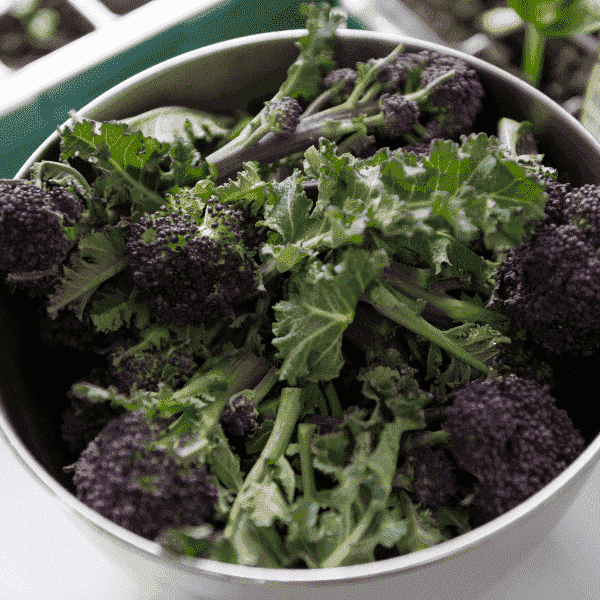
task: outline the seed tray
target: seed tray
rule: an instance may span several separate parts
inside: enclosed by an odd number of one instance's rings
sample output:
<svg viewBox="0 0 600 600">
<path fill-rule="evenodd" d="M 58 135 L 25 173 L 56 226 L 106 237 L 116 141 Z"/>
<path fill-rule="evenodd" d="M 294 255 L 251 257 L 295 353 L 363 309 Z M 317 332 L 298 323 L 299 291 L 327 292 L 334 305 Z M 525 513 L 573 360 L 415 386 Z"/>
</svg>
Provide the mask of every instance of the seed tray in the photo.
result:
<svg viewBox="0 0 600 600">
<path fill-rule="evenodd" d="M 49 18 L 53 15 L 60 21 L 56 30 L 47 40 L 42 36 L 26 35 L 23 19 L 19 19 L 19 7 L 22 3 L 3 0 L 4 9 L 0 15 L 0 82 L 3 92 L 0 98 L 0 116 L 30 102 L 43 92 L 96 65 L 132 48 L 176 24 L 215 8 L 223 0 L 201 0 L 197 1 L 165 0 L 48 0 L 39 3 L 36 9 Z"/>
<path fill-rule="evenodd" d="M 131 76 L 160 62 L 188 51 L 222 41 L 269 31 L 304 28 L 306 21 L 298 11 L 300 0 L 210 0 L 38 0 L 40 5 L 64 8 L 66 3 L 71 15 L 76 17 L 73 30 L 63 31 L 54 46 L 33 49 L 40 55 L 17 67 L 0 61 L 0 144 L 0 178 L 12 178 L 23 163 L 55 129 L 57 125 L 67 119 L 70 111 L 79 109 L 105 91 Z M 10 15 L 10 6 L 32 0 L 0 0 L 0 46 L 7 43 L 2 30 L 2 18 Z M 364 28 L 360 22 L 350 19 L 348 26 L 352 28 Z"/>
</svg>

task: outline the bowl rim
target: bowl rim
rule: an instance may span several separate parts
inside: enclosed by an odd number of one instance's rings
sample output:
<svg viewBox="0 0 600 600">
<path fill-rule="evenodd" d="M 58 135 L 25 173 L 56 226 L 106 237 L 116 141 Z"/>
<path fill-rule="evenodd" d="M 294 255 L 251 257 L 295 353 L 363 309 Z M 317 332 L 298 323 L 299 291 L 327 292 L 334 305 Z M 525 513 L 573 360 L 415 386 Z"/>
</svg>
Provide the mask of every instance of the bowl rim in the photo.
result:
<svg viewBox="0 0 600 600">
<path fill-rule="evenodd" d="M 37 460 L 12 428 L 0 404 L 0 432 L 19 461 L 49 494 L 59 499 L 68 512 L 107 533 L 117 542 L 126 544 L 132 550 L 163 564 L 167 561 L 176 568 L 201 575 L 240 583 L 263 584 L 284 582 L 316 586 L 370 578 L 418 569 L 469 551 L 493 536 L 501 533 L 519 521 L 524 522 L 530 512 L 549 500 L 572 482 L 592 469 L 600 453 L 600 435 L 596 436 L 580 456 L 555 479 L 520 505 L 491 521 L 455 538 L 415 553 L 365 564 L 321 569 L 289 569 L 254 567 L 225 563 L 207 559 L 173 558 L 165 554 L 159 544 L 141 537 L 112 522 L 81 502 L 53 478 Z M 168 69 L 234 48 L 249 47 L 271 41 L 296 40 L 307 33 L 306 28 L 263 33 L 227 40 L 189 51 L 148 68 L 109 89 L 77 111 L 77 116 L 85 117 L 99 107 L 109 98 L 118 95 L 130 87 Z M 363 30 L 341 29 L 337 32 L 340 38 L 408 45 L 435 50 L 463 58 L 479 68 L 518 86 L 525 86 L 536 101 L 557 110 L 579 134 L 600 150 L 600 145 L 581 123 L 551 99 L 538 90 L 509 73 L 483 60 L 434 43 L 404 36 Z M 35 151 L 19 170 L 14 178 L 23 178 L 36 158 L 59 138 L 56 130 Z"/>
</svg>

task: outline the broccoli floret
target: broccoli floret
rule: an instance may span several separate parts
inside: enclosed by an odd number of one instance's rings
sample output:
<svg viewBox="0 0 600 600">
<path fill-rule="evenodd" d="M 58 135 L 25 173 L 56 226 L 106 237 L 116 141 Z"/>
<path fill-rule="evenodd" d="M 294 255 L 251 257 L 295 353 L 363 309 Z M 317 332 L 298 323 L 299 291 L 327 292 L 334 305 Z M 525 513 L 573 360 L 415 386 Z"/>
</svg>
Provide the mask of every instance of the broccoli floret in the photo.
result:
<svg viewBox="0 0 600 600">
<path fill-rule="evenodd" d="M 564 198 L 564 224 L 555 224 L 559 217 L 555 216 L 542 222 L 530 238 L 511 250 L 498 271 L 496 287 L 491 304 L 509 315 L 515 327 L 524 329 L 537 344 L 556 354 L 590 354 L 600 346 L 600 317 L 597 308 L 600 298 L 600 265 L 597 254 L 600 243 L 598 221 L 600 202 L 598 185 L 571 190 Z M 555 207 L 559 206 L 561 199 L 557 196 L 554 203 Z"/>
<path fill-rule="evenodd" d="M 575 225 L 584 232 L 587 238 L 596 247 L 600 247 L 600 185 L 592 184 L 587 184 L 567 192 L 566 186 L 558 188 L 554 193 L 564 192 L 564 216 L 566 223 Z M 556 184 L 557 187 L 561 184 Z"/>
<path fill-rule="evenodd" d="M 70 229 L 83 212 L 83 206 L 78 198 L 63 188 L 57 187 L 47 191 L 33 184 L 22 182 L 12 184 L 0 181 L 0 271 L 9 276 L 9 280 L 28 286 L 37 286 L 39 280 L 55 270 L 62 262 L 74 243 L 74 236 Z"/>
<path fill-rule="evenodd" d="M 569 183 L 561 183 L 553 177 L 545 177 L 544 180 L 546 187 L 545 191 L 547 195 L 547 200 L 544 209 L 545 217 L 547 221 L 560 225 L 566 224 L 565 207 L 565 200 L 571 188 Z"/>
<path fill-rule="evenodd" d="M 253 401 L 243 394 L 238 394 L 230 398 L 221 415 L 221 424 L 225 433 L 228 438 L 241 437 L 254 431 L 258 428 L 258 418 L 259 414 Z"/>
<path fill-rule="evenodd" d="M 277 99 L 268 103 L 263 113 L 265 123 L 269 132 L 287 134 L 293 133 L 299 124 L 302 109 L 298 101 L 289 97 L 285 96 L 280 99 Z"/>
<path fill-rule="evenodd" d="M 191 354 L 180 348 L 173 348 L 165 351 L 141 351 L 128 354 L 120 349 L 115 351 L 109 358 L 110 362 L 109 371 L 112 383 L 120 393 L 127 395 L 133 388 L 151 391 L 157 391 L 159 383 L 164 383 L 173 389 L 179 389 L 198 371 L 198 365 Z"/>
<path fill-rule="evenodd" d="M 429 445 L 423 445 L 415 448 L 410 452 L 405 461 L 398 469 L 398 473 L 407 479 L 418 503 L 424 508 L 436 508 L 448 505 L 450 500 L 458 492 L 458 487 L 455 472 L 455 465 L 448 457 L 442 448 L 434 448 Z"/>
<path fill-rule="evenodd" d="M 131 226 L 131 234 L 125 246 L 135 285 L 142 291 L 150 308 L 158 318 L 181 327 L 216 320 L 232 314 L 234 301 L 257 290 L 257 268 L 249 248 L 251 232 L 247 232 L 247 222 L 243 211 L 223 204 L 215 200 L 208 201 L 205 207 L 198 203 L 196 212 L 192 212 L 180 194 L 161 211 L 145 216 Z M 192 190 L 182 193 L 192 195 Z"/>
<path fill-rule="evenodd" d="M 416 88 L 430 85 L 450 71 L 454 72 L 454 76 L 440 83 L 428 95 L 427 99 L 420 104 L 423 123 L 418 125 L 417 129 L 425 142 L 438 138 L 456 139 L 459 135 L 471 133 L 475 119 L 481 110 L 484 90 L 476 71 L 462 59 L 430 50 L 424 50 L 417 52 L 405 52 L 392 61 L 386 63 L 379 72 L 378 79 L 388 88 L 401 88 L 406 94 Z"/>
<path fill-rule="evenodd" d="M 272 106 L 282 107 L 285 98 L 280 91 L 238 136 L 205 158 L 216 176 L 224 177 L 240 169 L 245 161 L 252 160 L 269 163 L 305 150 L 323 137 L 341 143 L 358 143 L 357 137 L 366 144 L 371 133 L 378 133 L 392 140 L 398 140 L 408 135 L 412 128 L 427 141 L 435 137 L 453 137 L 469 132 L 480 109 L 483 90 L 475 70 L 459 59 L 432 52 L 425 54 L 403 53 L 403 46 L 399 46 L 386 57 L 357 65 L 356 70 L 348 68 L 336 69 L 324 78 L 325 91 L 317 97 L 300 114 L 298 102 L 286 101 L 289 106 L 284 121 L 289 121 L 296 127 L 282 138 L 280 134 L 281 128 L 270 118 Z M 406 91 L 406 77 L 415 80 L 415 90 Z M 425 115 L 425 125 L 418 122 Z"/>
<path fill-rule="evenodd" d="M 384 135 L 393 139 L 398 138 L 409 132 L 414 125 L 418 122 L 419 116 L 419 110 L 418 105 L 415 101 L 407 99 L 406 97 L 398 94 L 385 94 L 381 96 L 381 108 L 383 115 L 383 122 L 382 131 Z"/>
<path fill-rule="evenodd" d="M 431 120 L 425 125 L 426 133 L 423 139 L 448 138 L 456 138 L 461 135 L 471 132 L 476 118 L 482 108 L 483 88 L 476 71 L 462 59 L 432 51 L 425 50 L 421 53 L 425 58 L 426 65 L 421 74 L 421 83 L 426 86 L 434 82 L 448 72 L 453 71 L 455 75 L 434 88 L 429 95 L 426 109 L 432 116 Z"/>
<path fill-rule="evenodd" d="M 258 426 L 258 414 L 257 407 L 271 391 L 279 380 L 279 371 L 274 368 L 270 368 L 262 379 L 254 388 L 243 390 L 235 394 L 230 397 L 221 414 L 220 420 L 224 431 L 228 438 L 233 439 L 241 437 L 254 431 Z"/>
<path fill-rule="evenodd" d="M 198 461 L 183 462 L 171 453 L 150 446 L 169 423 L 169 419 L 148 420 L 143 410 L 129 411 L 112 420 L 86 448 L 75 463 L 73 479 L 78 499 L 110 520 L 145 538 L 153 540 L 165 528 L 200 525 L 212 519 L 219 497 L 219 489 L 204 465 Z"/>
<path fill-rule="evenodd" d="M 467 384 L 452 395 L 452 405 L 447 408 L 443 428 L 450 433 L 453 454 L 459 467 L 477 477 L 472 502 L 491 519 L 513 508 L 530 497 L 557 476 L 578 457 L 585 447 L 585 440 L 575 428 L 566 411 L 558 408 L 547 387 L 512 374 L 502 379 L 475 380 Z"/>
<path fill-rule="evenodd" d="M 384 83 L 387 89 L 400 89 L 409 92 L 420 85 L 420 74 L 426 63 L 428 58 L 428 51 L 418 52 L 414 52 L 408 51 L 401 54 L 391 61 L 385 63 L 378 73 L 377 77 L 380 82 Z"/>
<path fill-rule="evenodd" d="M 335 86 L 343 82 L 340 90 L 340 94 L 345 94 L 347 96 L 351 93 L 358 78 L 358 73 L 349 67 L 344 67 L 346 68 L 332 70 L 323 81 L 326 89 L 330 89 Z"/>
</svg>

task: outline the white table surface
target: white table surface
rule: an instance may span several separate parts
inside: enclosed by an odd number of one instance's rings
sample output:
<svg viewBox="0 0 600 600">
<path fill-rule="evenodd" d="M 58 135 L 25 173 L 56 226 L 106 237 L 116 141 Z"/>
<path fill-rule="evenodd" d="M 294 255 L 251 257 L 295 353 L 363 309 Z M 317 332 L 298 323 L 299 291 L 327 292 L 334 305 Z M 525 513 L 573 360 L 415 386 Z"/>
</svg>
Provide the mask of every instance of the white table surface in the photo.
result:
<svg viewBox="0 0 600 600">
<path fill-rule="evenodd" d="M 54 500 L 21 466 L 0 434 L 0 600 L 163 600 L 165 596 L 152 586 L 142 587 L 129 579 L 102 556 L 70 521 Z M 541 546 L 522 563 L 506 574 L 503 580 L 492 589 L 477 597 L 464 600 L 598 600 L 600 596 L 600 466 L 565 518 Z M 167 600 L 184 600 L 183 596 L 170 595 Z"/>
</svg>

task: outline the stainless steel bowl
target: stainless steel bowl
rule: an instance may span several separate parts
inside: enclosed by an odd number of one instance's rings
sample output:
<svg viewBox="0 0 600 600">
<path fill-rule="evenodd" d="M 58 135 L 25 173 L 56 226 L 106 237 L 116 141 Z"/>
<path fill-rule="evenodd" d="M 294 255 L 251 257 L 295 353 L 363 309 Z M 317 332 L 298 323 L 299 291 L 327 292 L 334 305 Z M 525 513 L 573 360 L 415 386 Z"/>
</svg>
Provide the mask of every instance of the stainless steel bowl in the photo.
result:
<svg viewBox="0 0 600 600">
<path fill-rule="evenodd" d="M 220 599 L 309 599 L 375 598 L 464 600 L 489 587 L 526 556 L 553 530 L 579 493 L 600 457 L 600 437 L 596 437 L 581 456 L 562 474 L 527 501 L 502 516 L 462 536 L 414 554 L 363 565 L 317 570 L 288 570 L 245 567 L 206 560 L 175 560 L 162 555 L 160 547 L 123 529 L 83 505 L 74 497 L 69 479 L 61 470 L 69 459 L 59 441 L 58 418 L 65 391 L 76 376 L 78 357 L 75 353 L 56 354 L 31 343 L 36 326 L 22 317 L 25 310 L 5 294 L 0 301 L 0 429 L 23 465 L 50 492 L 94 543 L 134 577 L 159 581 L 168 596 L 185 591 L 193 598 Z M 256 35 L 201 48 L 155 66 L 114 87 L 79 111 L 80 115 L 100 120 L 125 118 L 159 106 L 179 105 L 226 113 L 253 102 L 257 108 L 275 92 L 298 53 L 294 43 L 306 32 L 296 30 Z M 343 30 L 339 33 L 338 54 L 340 66 L 353 66 L 356 62 L 385 55 L 400 42 L 413 49 L 433 49 L 462 57 L 478 71 L 487 93 L 477 130 L 493 133 L 500 116 L 532 121 L 547 163 L 559 168 L 573 184 L 600 183 L 600 145 L 573 117 L 537 90 L 492 65 L 444 47 L 412 39 L 355 30 Z M 58 158 L 57 135 L 52 135 L 30 158 L 17 175 L 23 177 L 34 160 Z"/>
</svg>

